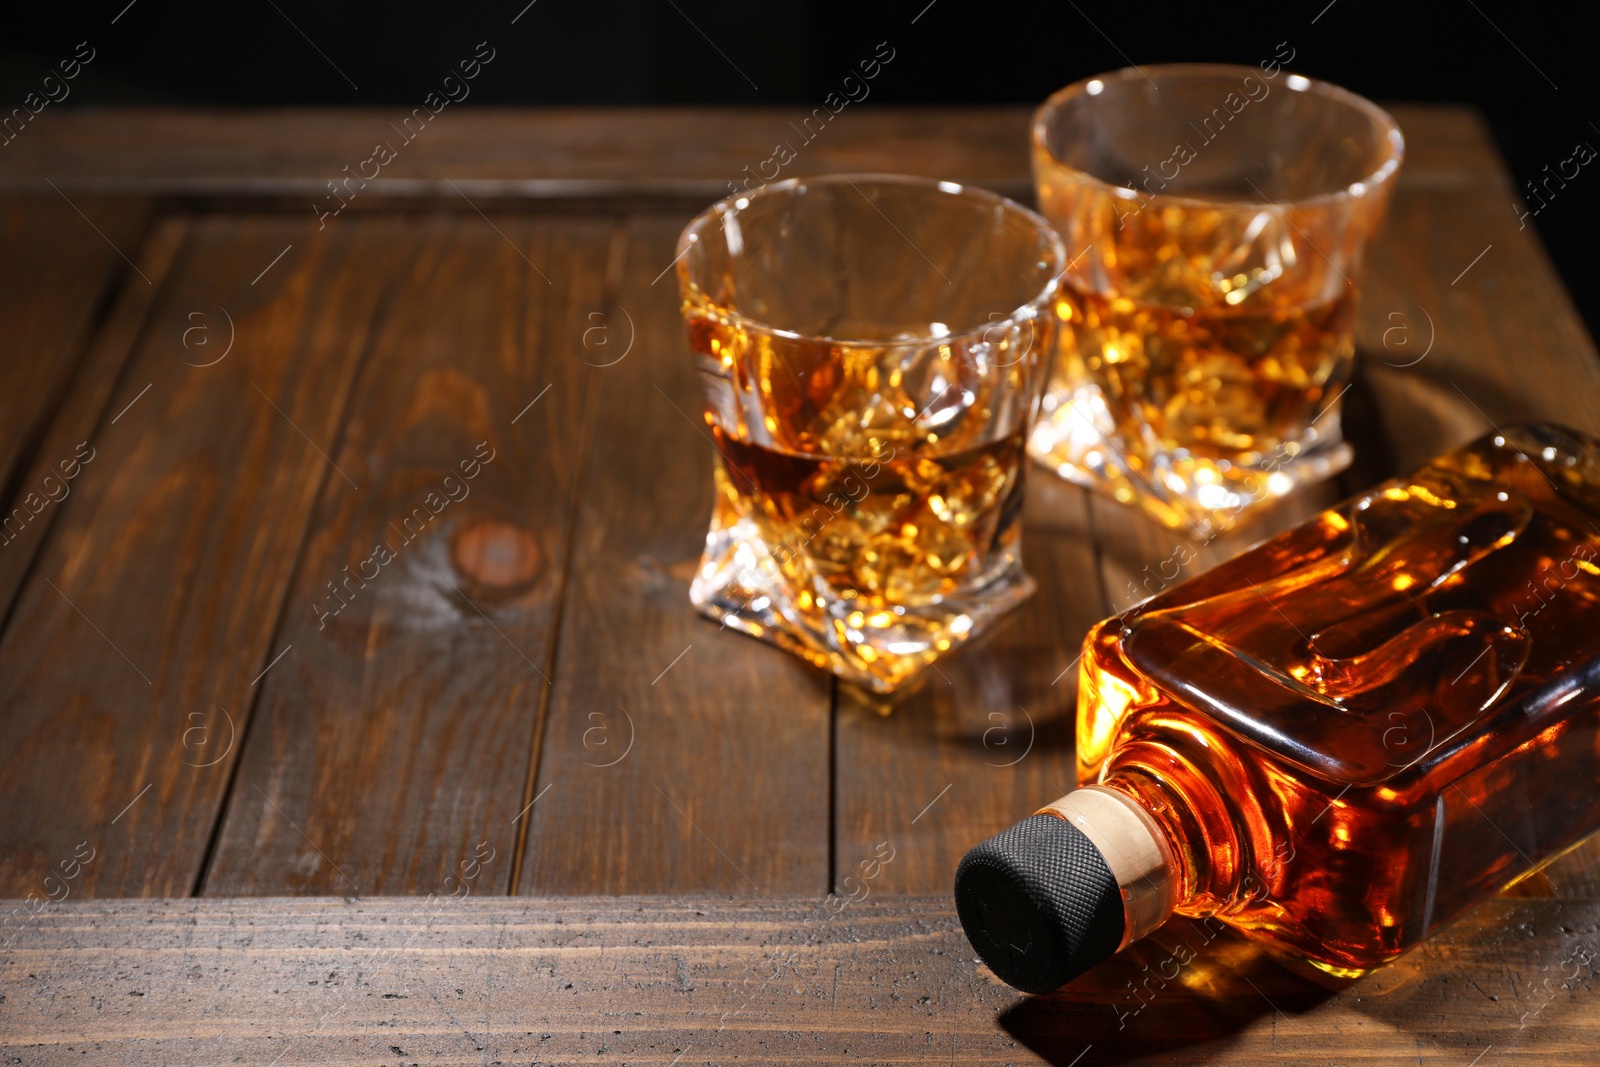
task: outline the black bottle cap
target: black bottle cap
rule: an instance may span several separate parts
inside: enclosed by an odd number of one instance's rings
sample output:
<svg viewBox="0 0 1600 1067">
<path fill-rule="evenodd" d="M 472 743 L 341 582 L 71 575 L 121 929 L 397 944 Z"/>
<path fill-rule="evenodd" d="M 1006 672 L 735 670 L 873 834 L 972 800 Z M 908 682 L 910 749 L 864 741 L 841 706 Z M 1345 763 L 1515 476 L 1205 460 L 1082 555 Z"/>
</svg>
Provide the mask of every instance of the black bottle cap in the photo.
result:
<svg viewBox="0 0 1600 1067">
<path fill-rule="evenodd" d="M 972 946 L 996 975 L 1009 984 L 1028 993 L 1051 992 L 1116 952 L 1125 930 L 1124 906 L 1119 886 L 1103 856 L 1082 832 L 1063 818 L 1041 813 L 1030 817 L 974 847 L 962 860 L 955 875 L 954 894 L 959 917 Z"/>
</svg>

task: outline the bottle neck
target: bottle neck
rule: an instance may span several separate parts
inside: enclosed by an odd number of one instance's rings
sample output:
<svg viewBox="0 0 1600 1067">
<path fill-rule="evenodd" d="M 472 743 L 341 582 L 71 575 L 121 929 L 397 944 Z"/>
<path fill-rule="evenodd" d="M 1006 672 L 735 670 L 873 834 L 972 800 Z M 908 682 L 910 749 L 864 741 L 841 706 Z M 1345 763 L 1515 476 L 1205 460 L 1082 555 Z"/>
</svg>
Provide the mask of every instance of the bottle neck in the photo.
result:
<svg viewBox="0 0 1600 1067">
<path fill-rule="evenodd" d="M 1124 934 L 1118 950 L 1152 932 L 1174 913 L 1180 894 L 1179 862 L 1166 832 L 1138 802 L 1120 790 L 1094 785 L 1076 789 L 1038 812 L 1062 818 L 1082 832 L 1101 854 L 1118 884 L 1124 905 Z"/>
</svg>

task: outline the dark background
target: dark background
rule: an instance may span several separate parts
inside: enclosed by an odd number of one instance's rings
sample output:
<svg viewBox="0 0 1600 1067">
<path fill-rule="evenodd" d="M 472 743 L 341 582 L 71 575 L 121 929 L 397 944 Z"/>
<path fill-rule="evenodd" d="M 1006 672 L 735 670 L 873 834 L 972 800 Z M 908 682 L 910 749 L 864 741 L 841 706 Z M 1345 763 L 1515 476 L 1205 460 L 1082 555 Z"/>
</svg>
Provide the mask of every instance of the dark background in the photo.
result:
<svg viewBox="0 0 1600 1067">
<path fill-rule="evenodd" d="M 98 52 L 62 106 L 122 103 L 233 105 L 418 105 L 457 60 L 487 38 L 497 58 L 471 86 L 469 104 L 815 104 L 883 40 L 896 50 L 863 105 L 1035 102 L 1067 82 L 1130 64 L 1193 60 L 1257 63 L 1286 43 L 1296 54 L 1288 69 L 1333 81 L 1380 101 L 1466 101 L 1483 111 L 1521 186 L 1569 157 L 1579 140 L 1600 148 L 1590 34 L 1569 19 L 1581 7 L 1464 0 L 1422 3 L 1316 0 L 1305 4 L 1027 4 L 1004 0 L 927 0 L 873 4 L 815 0 L 505 0 L 497 3 L 342 5 L 306 0 L 238 0 L 225 6 L 178 0 L 115 0 L 7 11 L 0 32 L 0 110 L 9 110 L 84 39 Z M 1533 221 L 1594 334 L 1600 330 L 1600 303 L 1582 258 L 1600 237 L 1599 166 L 1582 170 Z"/>
</svg>

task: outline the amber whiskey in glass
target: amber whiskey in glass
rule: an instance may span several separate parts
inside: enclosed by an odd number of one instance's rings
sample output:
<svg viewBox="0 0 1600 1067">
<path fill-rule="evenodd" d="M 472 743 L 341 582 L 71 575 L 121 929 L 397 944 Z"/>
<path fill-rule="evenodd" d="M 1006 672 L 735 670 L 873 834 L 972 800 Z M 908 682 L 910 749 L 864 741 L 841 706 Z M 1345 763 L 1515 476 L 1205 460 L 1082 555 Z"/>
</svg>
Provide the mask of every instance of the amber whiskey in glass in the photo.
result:
<svg viewBox="0 0 1600 1067">
<path fill-rule="evenodd" d="M 1355 312 L 1367 247 L 1385 212 L 1405 148 L 1393 117 L 1353 93 L 1282 70 L 1276 62 L 1255 67 L 1182 64 L 1140 67 L 1086 79 L 1056 93 L 1038 109 L 1032 127 L 1033 163 L 1040 209 L 1060 231 L 1071 258 L 1063 277 L 1059 349 L 1029 452 L 1060 475 L 1144 510 L 1152 519 L 1203 539 L 1256 515 L 1296 489 L 1347 467 L 1353 454 L 1341 435 L 1339 405 L 1353 366 Z"/>
<path fill-rule="evenodd" d="M 952 183 L 889 175 L 836 175 L 781 182 L 720 201 L 685 228 L 677 262 L 685 323 L 704 389 L 704 433 L 714 447 L 715 503 L 704 553 L 689 594 L 697 610 L 725 625 L 785 648 L 879 696 L 892 693 L 938 659 L 976 636 L 1035 590 L 1020 560 L 1026 446 L 1054 344 L 1054 304 L 1066 258 L 1058 237 L 1041 217 L 992 193 Z"/>
<path fill-rule="evenodd" d="M 1600 828 L 1600 445 L 1568 429 L 1536 424 L 1491 434 L 1330 511 L 1091 630 L 1081 661 L 1078 739 L 1079 789 L 968 854 L 956 893 L 970 937 L 997 973 L 1026 989 L 1052 988 L 1176 914 L 1219 920 L 1276 951 L 1340 976 L 1356 976 L 1399 955 L 1483 899 L 1538 869 Z"/>
</svg>

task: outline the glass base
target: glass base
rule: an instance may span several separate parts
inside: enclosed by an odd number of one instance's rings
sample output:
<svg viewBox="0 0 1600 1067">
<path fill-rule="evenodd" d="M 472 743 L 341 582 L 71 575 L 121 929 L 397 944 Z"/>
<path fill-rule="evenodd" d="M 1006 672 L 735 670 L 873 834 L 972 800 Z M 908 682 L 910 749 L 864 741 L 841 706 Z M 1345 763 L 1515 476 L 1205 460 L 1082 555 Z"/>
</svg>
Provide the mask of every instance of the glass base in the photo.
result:
<svg viewBox="0 0 1600 1067">
<path fill-rule="evenodd" d="M 797 589 L 791 584 L 751 518 L 727 514 L 719 507 L 706 541 L 705 552 L 690 590 L 690 599 L 699 612 L 723 624 L 769 642 L 874 693 L 890 694 L 941 656 L 972 639 L 1035 591 L 1036 585 L 1014 556 L 980 589 L 918 605 L 872 606 L 859 597 L 842 595 L 820 577 Z"/>
<path fill-rule="evenodd" d="M 1063 478 L 1136 507 L 1163 525 L 1204 541 L 1248 522 L 1297 489 L 1326 479 L 1348 468 L 1354 452 L 1342 438 L 1338 406 L 1320 416 L 1299 440 L 1286 443 L 1251 464 L 1194 456 L 1182 450 L 1145 455 L 1138 447 L 1115 442 L 1110 413 L 1097 388 L 1087 385 L 1069 393 L 1047 394 L 1027 447 L 1031 456 Z"/>
</svg>

